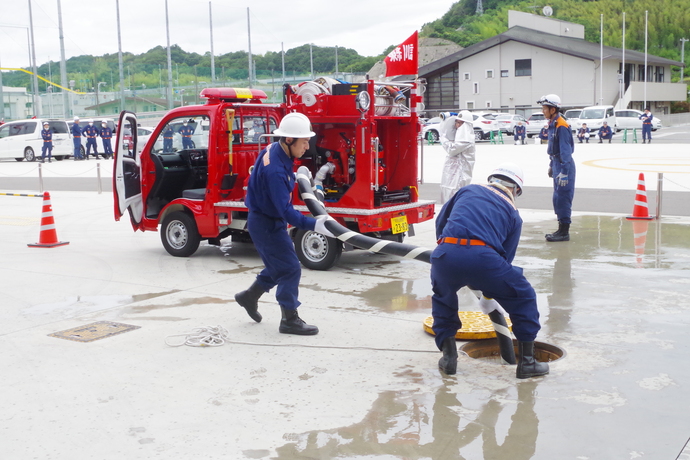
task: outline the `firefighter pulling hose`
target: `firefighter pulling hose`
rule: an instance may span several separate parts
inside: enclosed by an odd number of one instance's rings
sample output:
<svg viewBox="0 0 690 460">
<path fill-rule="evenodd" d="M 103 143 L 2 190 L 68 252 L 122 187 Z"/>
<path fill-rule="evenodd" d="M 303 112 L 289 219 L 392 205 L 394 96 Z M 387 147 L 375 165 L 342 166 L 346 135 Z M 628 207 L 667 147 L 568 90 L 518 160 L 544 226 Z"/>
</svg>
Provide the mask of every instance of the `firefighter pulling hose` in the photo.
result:
<svg viewBox="0 0 690 460">
<path fill-rule="evenodd" d="M 353 246 L 370 251 L 431 263 L 432 250 L 407 244 L 373 238 L 350 230 L 338 223 L 335 219 L 331 218 L 322 202 L 322 192 L 314 185 L 309 169 L 303 166 L 297 170 L 296 179 L 302 199 L 313 216 L 328 216 L 325 226 L 336 238 Z M 483 311 L 489 315 L 496 332 L 502 359 L 509 364 L 515 364 L 516 360 L 511 335 L 500 306 L 495 300 L 484 297 L 477 291 L 472 290 L 480 299 L 480 305 Z"/>
</svg>

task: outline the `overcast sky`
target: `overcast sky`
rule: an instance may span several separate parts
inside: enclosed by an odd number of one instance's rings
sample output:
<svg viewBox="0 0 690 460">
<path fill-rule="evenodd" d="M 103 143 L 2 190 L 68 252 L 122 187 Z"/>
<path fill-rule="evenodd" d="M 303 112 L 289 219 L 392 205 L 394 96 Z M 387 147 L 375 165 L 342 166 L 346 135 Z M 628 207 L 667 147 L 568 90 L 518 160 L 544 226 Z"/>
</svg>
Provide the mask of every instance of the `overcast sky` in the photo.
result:
<svg viewBox="0 0 690 460">
<path fill-rule="evenodd" d="M 213 43 L 215 55 L 248 49 L 246 8 L 250 8 L 252 54 L 262 54 L 268 51 L 280 51 L 282 42 L 285 50 L 309 43 L 319 46 L 336 46 L 353 49 L 365 56 L 378 55 L 390 45 L 399 44 L 424 24 L 439 18 L 454 4 L 453 0 L 348 0 L 340 2 L 304 0 L 213 0 L 211 4 L 213 15 Z M 116 8 L 116 0 L 61 0 L 63 26 L 66 58 L 83 54 L 100 55 L 118 52 Z M 158 45 L 166 47 L 165 0 L 119 0 L 123 52 L 142 53 Z M 168 0 L 171 45 L 177 44 L 187 51 L 203 54 L 210 51 L 209 0 Z M 29 67 L 30 61 L 27 34 L 29 23 L 29 0 L 0 0 L 0 67 Z M 60 58 L 57 0 L 31 0 L 37 65 Z"/>
</svg>

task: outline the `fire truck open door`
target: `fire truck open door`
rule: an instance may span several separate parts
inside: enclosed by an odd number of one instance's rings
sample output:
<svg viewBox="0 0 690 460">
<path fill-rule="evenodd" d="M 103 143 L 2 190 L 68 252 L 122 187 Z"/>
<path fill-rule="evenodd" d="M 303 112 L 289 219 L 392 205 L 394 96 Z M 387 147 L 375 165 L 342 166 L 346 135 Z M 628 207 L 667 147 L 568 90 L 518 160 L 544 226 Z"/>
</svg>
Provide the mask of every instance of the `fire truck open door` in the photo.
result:
<svg viewBox="0 0 690 460">
<path fill-rule="evenodd" d="M 120 114 L 117 132 L 116 145 L 114 153 L 114 169 L 113 173 L 114 181 L 114 204 L 115 218 L 118 222 L 128 209 L 133 228 L 136 230 L 140 229 L 143 217 L 143 206 L 141 180 L 141 165 L 137 153 L 137 119 L 135 113 L 124 111 Z"/>
</svg>

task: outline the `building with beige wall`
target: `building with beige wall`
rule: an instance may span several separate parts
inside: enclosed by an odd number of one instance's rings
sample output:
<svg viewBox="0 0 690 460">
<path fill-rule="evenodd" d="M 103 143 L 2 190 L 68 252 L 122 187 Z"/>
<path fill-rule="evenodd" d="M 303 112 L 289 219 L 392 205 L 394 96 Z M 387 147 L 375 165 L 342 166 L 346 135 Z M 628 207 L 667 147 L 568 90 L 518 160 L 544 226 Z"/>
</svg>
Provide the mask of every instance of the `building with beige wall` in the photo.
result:
<svg viewBox="0 0 690 460">
<path fill-rule="evenodd" d="M 425 100 L 427 114 L 460 109 L 513 112 L 526 115 L 537 109 L 536 101 L 544 94 L 554 93 L 561 96 L 564 108 L 581 107 L 596 105 L 614 105 L 618 108 L 631 108 L 642 109 L 646 102 L 653 112 L 661 114 L 670 113 L 670 101 L 685 101 L 687 97 L 687 84 L 670 82 L 671 66 L 682 66 L 679 62 L 647 54 L 647 83 L 644 82 L 645 53 L 603 46 L 603 64 L 600 44 L 584 41 L 584 29 L 581 25 L 521 12 L 509 11 L 509 30 L 419 68 L 419 76 L 427 79 L 428 84 Z M 623 73 L 623 59 L 625 59 L 625 73 Z"/>
</svg>

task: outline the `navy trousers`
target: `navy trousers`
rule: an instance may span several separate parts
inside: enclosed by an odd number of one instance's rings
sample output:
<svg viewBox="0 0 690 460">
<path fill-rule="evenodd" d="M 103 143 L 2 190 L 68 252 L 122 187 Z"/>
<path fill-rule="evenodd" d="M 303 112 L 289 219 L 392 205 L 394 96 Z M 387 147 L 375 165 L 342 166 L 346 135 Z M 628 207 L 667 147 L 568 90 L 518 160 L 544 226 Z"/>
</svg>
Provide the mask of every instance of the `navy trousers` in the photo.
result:
<svg viewBox="0 0 690 460">
<path fill-rule="evenodd" d="M 559 222 L 570 224 L 571 222 L 572 204 L 575 188 L 576 170 L 574 162 L 571 161 L 568 170 L 568 184 L 565 186 L 558 186 L 557 176 L 561 172 L 562 168 L 559 162 L 555 160 L 551 162 L 552 166 L 553 184 L 554 190 L 552 198 L 553 208 Z"/>
<path fill-rule="evenodd" d="M 643 140 L 651 140 L 651 136 L 652 126 L 651 124 L 644 124 L 643 122 L 642 129 L 642 136 Z"/>
<path fill-rule="evenodd" d="M 87 138 L 86 145 L 86 157 L 88 157 L 92 147 L 94 152 L 94 156 L 98 156 L 97 146 L 96 139 L 94 138 Z"/>
<path fill-rule="evenodd" d="M 79 159 L 83 158 L 81 154 L 81 138 L 75 137 L 73 140 L 74 153 L 73 155 L 75 159 Z"/>
<path fill-rule="evenodd" d="M 458 315 L 458 302 L 457 291 L 465 285 L 483 292 L 484 296 L 495 299 L 509 314 L 512 324 L 513 333 L 519 341 L 533 341 L 540 329 L 539 316 L 535 291 L 524 276 L 521 268 L 512 266 L 494 250 L 485 246 L 465 246 L 443 243 L 436 247 L 431 256 L 431 277 L 433 292 L 432 301 L 433 329 L 437 346 L 441 351 L 443 341 L 447 338 L 455 336 L 461 325 Z"/>
<path fill-rule="evenodd" d="M 265 267 L 257 277 L 257 281 L 267 292 L 277 285 L 276 299 L 281 307 L 293 310 L 298 308 L 300 304 L 298 300 L 299 286 L 301 275 L 301 267 L 295 251 L 293 243 L 286 230 L 286 222 L 279 220 L 254 212 L 250 212 L 247 223 L 249 232 L 256 248 L 260 255 Z"/>
<path fill-rule="evenodd" d="M 103 142 L 104 152 L 106 156 L 112 157 L 113 153 L 110 139 L 103 139 Z"/>
</svg>

